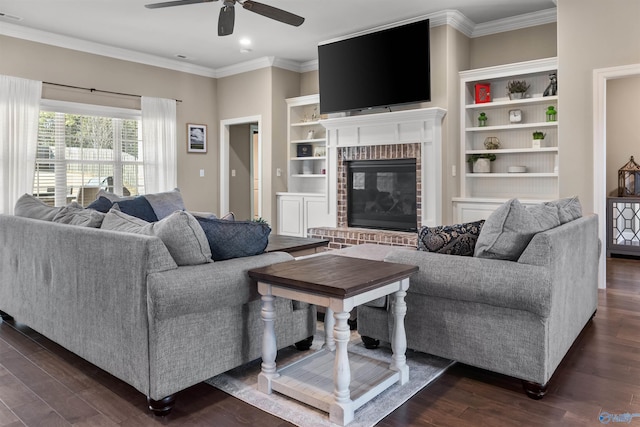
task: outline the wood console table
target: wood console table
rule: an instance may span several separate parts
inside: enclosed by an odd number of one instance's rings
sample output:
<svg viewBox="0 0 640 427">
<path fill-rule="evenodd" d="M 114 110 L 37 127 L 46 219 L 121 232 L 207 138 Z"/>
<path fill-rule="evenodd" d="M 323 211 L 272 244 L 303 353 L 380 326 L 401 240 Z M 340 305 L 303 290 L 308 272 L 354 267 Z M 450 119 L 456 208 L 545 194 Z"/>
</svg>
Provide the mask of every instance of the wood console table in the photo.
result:
<svg viewBox="0 0 640 427">
<path fill-rule="evenodd" d="M 409 277 L 419 269 L 415 266 L 326 254 L 322 256 L 290 261 L 252 270 L 247 274 L 258 282 L 258 290 L 262 297 L 262 317 L 264 324 L 262 359 L 262 370 L 258 378 L 258 390 L 268 394 L 275 391 L 329 413 L 331 422 L 344 426 L 353 420 L 355 410 L 395 383 L 405 384 L 409 377 L 409 369 L 406 363 L 406 339 L 404 325 L 406 310 L 405 295 L 409 285 Z M 323 349 L 284 368 L 276 369 L 277 346 L 274 324 L 275 320 L 274 297 L 282 297 L 327 307 L 325 319 L 325 344 Z M 392 312 L 395 317 L 392 339 L 392 363 L 388 365 L 364 356 L 352 355 L 351 361 L 347 352 L 350 330 L 347 320 L 350 312 L 354 307 L 380 297 L 393 294 Z M 327 368 L 333 364 L 333 371 Z"/>
</svg>

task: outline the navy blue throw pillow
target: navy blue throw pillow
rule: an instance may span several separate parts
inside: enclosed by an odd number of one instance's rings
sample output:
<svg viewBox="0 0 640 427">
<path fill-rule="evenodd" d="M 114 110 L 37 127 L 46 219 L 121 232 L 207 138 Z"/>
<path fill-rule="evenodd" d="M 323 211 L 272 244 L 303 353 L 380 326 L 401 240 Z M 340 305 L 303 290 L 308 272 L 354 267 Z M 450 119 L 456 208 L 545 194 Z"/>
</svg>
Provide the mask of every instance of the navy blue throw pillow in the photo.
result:
<svg viewBox="0 0 640 427">
<path fill-rule="evenodd" d="M 87 206 L 87 209 L 93 209 L 100 212 L 105 213 L 107 213 L 111 208 L 113 204 L 113 202 L 107 198 L 103 196 L 101 196 L 96 200 L 91 203 L 91 204 Z"/>
<path fill-rule="evenodd" d="M 114 203 L 118 205 L 120 211 L 132 216 L 139 218 L 148 222 L 156 222 L 158 219 L 151 205 L 144 196 L 139 196 L 132 199 L 120 200 Z"/>
<path fill-rule="evenodd" d="M 249 221 L 231 221 L 219 219 L 196 217 L 204 231 L 210 246 L 212 254 L 212 258 L 216 261 L 262 254 L 267 246 L 271 228 L 266 224 Z"/>
</svg>

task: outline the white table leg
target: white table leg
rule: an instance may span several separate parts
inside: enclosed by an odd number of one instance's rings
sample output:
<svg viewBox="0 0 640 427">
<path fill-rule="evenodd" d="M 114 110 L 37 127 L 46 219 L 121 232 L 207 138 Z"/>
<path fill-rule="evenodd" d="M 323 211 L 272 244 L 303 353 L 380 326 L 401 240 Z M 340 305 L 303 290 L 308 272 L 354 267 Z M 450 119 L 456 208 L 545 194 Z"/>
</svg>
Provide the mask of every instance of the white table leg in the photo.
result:
<svg viewBox="0 0 640 427">
<path fill-rule="evenodd" d="M 322 347 L 332 352 L 335 351 L 334 330 L 335 323 L 334 314 L 333 310 L 327 306 L 325 313 L 324 321 L 325 335 L 325 342 Z"/>
<path fill-rule="evenodd" d="M 264 325 L 262 344 L 262 357 L 261 372 L 258 377 L 258 390 L 267 394 L 270 394 L 272 390 L 271 384 L 271 380 L 278 377 L 276 366 L 277 347 L 274 323 L 275 321 L 274 296 L 269 294 L 261 296 L 261 304 L 262 306 L 261 315 Z"/>
<path fill-rule="evenodd" d="M 334 315 L 336 323 L 333 331 L 336 347 L 334 367 L 334 401 L 330 407 L 330 421 L 343 426 L 352 421 L 354 417 L 354 411 L 351 399 L 349 387 L 351 380 L 351 375 L 348 357 L 347 348 L 350 336 L 350 329 L 347 321 L 349 317 L 349 312 L 339 312 Z"/>
<path fill-rule="evenodd" d="M 392 340 L 391 344 L 393 353 L 390 369 L 399 372 L 400 376 L 400 385 L 405 384 L 409 379 L 409 369 L 406 363 L 406 347 L 407 349 L 406 334 L 404 324 L 404 320 L 407 310 L 406 303 L 404 299 L 406 292 L 401 290 L 394 293 L 392 301 L 392 314 L 394 317 L 394 327 L 392 333 Z"/>
</svg>

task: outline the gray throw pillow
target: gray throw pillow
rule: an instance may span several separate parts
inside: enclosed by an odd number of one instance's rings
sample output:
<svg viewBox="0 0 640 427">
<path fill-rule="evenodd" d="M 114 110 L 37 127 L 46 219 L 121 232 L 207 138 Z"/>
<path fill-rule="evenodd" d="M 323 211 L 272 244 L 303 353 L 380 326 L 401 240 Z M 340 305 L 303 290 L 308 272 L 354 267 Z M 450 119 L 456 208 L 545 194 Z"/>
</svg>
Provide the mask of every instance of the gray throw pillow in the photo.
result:
<svg viewBox="0 0 640 427">
<path fill-rule="evenodd" d="M 100 228 L 103 220 L 106 214 L 92 209 L 85 209 L 75 202 L 64 207 L 56 214 L 52 220 L 54 222 L 94 228 Z"/>
<path fill-rule="evenodd" d="M 185 210 L 185 206 L 179 189 L 177 188 L 171 191 L 157 193 L 145 194 L 144 196 L 152 207 L 158 219 L 161 219 L 166 217 L 177 211 Z"/>
<path fill-rule="evenodd" d="M 545 202 L 545 205 L 553 206 L 557 207 L 559 219 L 561 224 L 565 224 L 566 223 L 582 217 L 582 211 L 581 204 L 577 195 L 573 197 L 571 197 L 554 200 L 549 202 Z"/>
<path fill-rule="evenodd" d="M 51 221 L 61 211 L 62 207 L 53 207 L 46 204 L 42 201 L 31 195 L 26 193 L 18 199 L 14 208 L 14 214 L 17 216 L 40 220 Z"/>
<path fill-rule="evenodd" d="M 473 256 L 477 239 L 485 221 L 481 220 L 475 222 L 460 224 L 431 227 L 422 227 L 418 234 L 418 250 L 446 254 L 464 256 Z"/>
<path fill-rule="evenodd" d="M 113 230 L 156 236 L 160 238 L 167 248 L 177 265 L 197 265 L 212 261 L 210 248 L 206 236 L 194 216 L 184 211 L 177 211 L 159 221 L 150 223 L 112 208 L 105 216 L 101 228 Z"/>
<path fill-rule="evenodd" d="M 474 253 L 475 257 L 509 260 L 514 261 L 518 259 L 536 233 L 550 229 L 560 225 L 557 207 L 543 204 L 532 206 L 528 208 L 523 205 L 516 199 L 511 199 L 500 206 L 486 219 L 477 241 Z"/>
</svg>

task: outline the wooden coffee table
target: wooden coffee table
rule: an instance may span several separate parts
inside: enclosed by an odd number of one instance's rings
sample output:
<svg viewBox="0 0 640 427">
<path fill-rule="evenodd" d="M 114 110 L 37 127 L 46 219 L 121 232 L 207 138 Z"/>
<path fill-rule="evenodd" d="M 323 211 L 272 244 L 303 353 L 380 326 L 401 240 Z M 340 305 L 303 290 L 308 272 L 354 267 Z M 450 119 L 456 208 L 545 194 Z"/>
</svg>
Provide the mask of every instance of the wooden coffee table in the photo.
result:
<svg viewBox="0 0 640 427">
<path fill-rule="evenodd" d="M 268 394 L 275 391 L 329 413 L 331 422 L 344 426 L 353 420 L 355 410 L 395 383 L 405 384 L 409 379 L 409 371 L 405 358 L 406 342 L 404 323 L 406 311 L 405 295 L 409 285 L 409 277 L 419 269 L 415 266 L 331 255 L 321 256 L 285 262 L 248 271 L 249 276 L 258 281 L 258 290 L 262 297 L 262 319 L 264 323 L 264 331 L 262 347 L 262 368 L 258 378 L 258 390 Z M 274 297 L 281 297 L 326 307 L 325 326 L 325 344 L 322 350 L 280 369 L 276 368 L 277 347 L 274 323 L 275 319 Z M 352 354 L 350 359 L 347 348 L 350 336 L 350 329 L 347 321 L 350 311 L 358 305 L 392 293 L 392 312 L 395 318 L 391 344 L 393 353 L 390 365 L 364 356 Z"/>
</svg>

